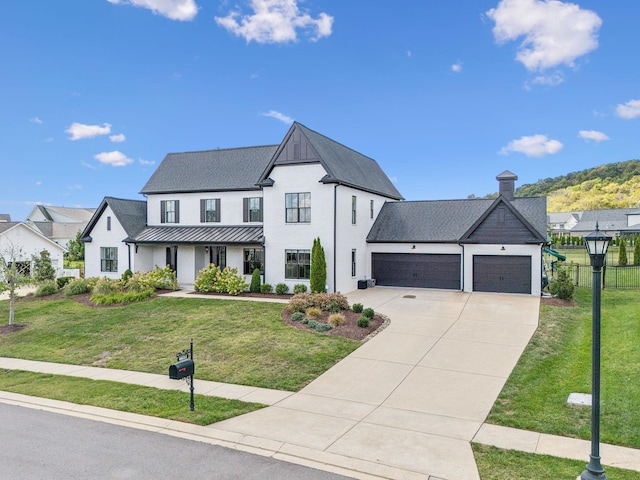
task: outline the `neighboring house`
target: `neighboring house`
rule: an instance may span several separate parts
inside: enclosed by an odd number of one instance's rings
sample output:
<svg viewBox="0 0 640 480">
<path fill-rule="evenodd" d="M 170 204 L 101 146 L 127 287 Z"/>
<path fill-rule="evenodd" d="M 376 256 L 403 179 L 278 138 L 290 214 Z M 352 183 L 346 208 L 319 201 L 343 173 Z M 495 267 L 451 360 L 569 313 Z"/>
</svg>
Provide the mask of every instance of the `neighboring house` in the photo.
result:
<svg viewBox="0 0 640 480">
<path fill-rule="evenodd" d="M 14 260 L 20 263 L 22 272 L 31 272 L 32 262 L 32 256 L 39 256 L 42 251 L 46 250 L 49 252 L 53 268 L 56 270 L 56 276 L 60 276 L 63 272 L 63 257 L 66 249 L 46 237 L 25 223 L 21 222 L 0 222 L 0 256 L 4 256 L 5 260 L 9 262 L 13 260 L 7 256 L 13 253 L 18 255 Z"/>
<path fill-rule="evenodd" d="M 312 240 L 319 237 L 326 254 L 328 291 L 355 291 L 361 280 L 375 278 L 378 284 L 488 291 L 513 291 L 540 295 L 541 248 L 546 238 L 546 198 L 512 199 L 516 176 L 506 171 L 498 177 L 501 195 L 495 200 L 407 202 L 375 161 L 296 122 L 278 145 L 168 154 L 141 191 L 148 201 L 105 198 L 81 236 L 85 244 L 86 276 L 120 277 L 125 270 L 142 271 L 169 264 L 176 271 L 180 285 L 191 286 L 198 272 L 210 263 L 237 268 L 248 282 L 255 267 L 260 269 L 264 283 L 309 284 Z M 126 220 L 121 212 L 126 209 L 130 213 Z"/>
<path fill-rule="evenodd" d="M 60 245 L 66 248 L 69 241 L 76 238 L 78 232 L 82 232 L 95 212 L 95 208 L 76 208 L 36 205 L 24 221 L 44 235 Z"/>
<path fill-rule="evenodd" d="M 11 222 L 11 219 L 10 214 L 0 214 L 0 223 Z"/>
<path fill-rule="evenodd" d="M 560 212 L 556 213 L 549 213 L 547 216 L 547 222 L 549 226 L 549 229 L 552 234 L 564 236 L 570 235 L 572 230 L 578 222 L 582 212 Z"/>
<path fill-rule="evenodd" d="M 625 208 L 621 209 L 588 210 L 580 212 L 571 212 L 570 214 L 576 216 L 578 221 L 570 227 L 570 234 L 574 236 L 583 236 L 595 230 L 597 223 L 600 230 L 614 237 L 621 236 L 630 236 L 640 232 L 640 208 Z M 557 213 L 548 215 L 567 215 L 567 213 L 562 214 Z"/>
</svg>

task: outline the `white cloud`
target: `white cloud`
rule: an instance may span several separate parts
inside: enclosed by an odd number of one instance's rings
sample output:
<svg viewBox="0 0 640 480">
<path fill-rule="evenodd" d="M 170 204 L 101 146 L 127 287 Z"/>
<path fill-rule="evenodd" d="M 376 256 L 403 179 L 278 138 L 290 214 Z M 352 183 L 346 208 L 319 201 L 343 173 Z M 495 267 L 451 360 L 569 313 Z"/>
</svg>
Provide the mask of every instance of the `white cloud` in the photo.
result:
<svg viewBox="0 0 640 480">
<path fill-rule="evenodd" d="M 39 180 L 35 182 L 36 187 L 37 186 L 41 186 L 42 185 L 42 181 L 39 181 Z"/>
<path fill-rule="evenodd" d="M 563 144 L 557 140 L 551 140 L 545 135 L 538 134 L 531 136 L 524 136 L 519 139 L 511 141 L 508 145 L 502 148 L 499 153 L 505 155 L 514 152 L 522 153 L 529 157 L 540 157 L 549 154 L 555 154 L 563 148 Z"/>
<path fill-rule="evenodd" d="M 274 110 L 261 114 L 264 116 L 274 118 L 286 124 L 290 124 L 293 123 L 294 119 L 286 115 L 281 113 Z"/>
<path fill-rule="evenodd" d="M 297 40 L 297 30 L 304 30 L 308 32 L 312 41 L 316 41 L 323 37 L 329 36 L 332 32 L 333 18 L 325 13 L 320 13 L 316 19 L 298 9 L 297 0 L 251 0 L 252 15 L 243 15 L 238 11 L 232 11 L 225 17 L 215 17 L 216 23 L 236 35 L 242 37 L 248 42 L 255 41 L 259 43 L 285 43 Z"/>
<path fill-rule="evenodd" d="M 44 122 L 37 116 L 30 119 L 30 122 L 38 124 L 42 124 Z"/>
<path fill-rule="evenodd" d="M 65 187 L 69 190 L 81 190 L 82 188 L 83 187 L 79 184 L 75 184 Z"/>
<path fill-rule="evenodd" d="M 193 20 L 197 14 L 198 8 L 194 0 L 106 0 L 110 3 L 115 4 L 130 5 L 151 10 L 154 14 L 158 14 L 172 20 L 185 21 Z"/>
<path fill-rule="evenodd" d="M 552 74 L 536 76 L 532 81 L 533 84 L 549 86 L 554 87 L 559 85 L 564 82 L 565 79 L 563 74 L 560 72 L 556 72 Z"/>
<path fill-rule="evenodd" d="M 133 163 L 133 160 L 129 158 L 121 152 L 117 151 L 110 152 L 103 152 L 95 155 L 94 158 L 96 159 L 101 163 L 109 165 L 116 167 L 123 166 Z"/>
<path fill-rule="evenodd" d="M 127 139 L 126 138 L 124 134 L 117 134 L 115 135 L 111 135 L 109 138 L 111 142 L 118 143 L 123 142 Z"/>
<path fill-rule="evenodd" d="M 463 69 L 463 67 L 462 62 L 459 62 L 459 61 L 454 64 L 451 65 L 451 70 L 456 73 L 461 73 Z"/>
<path fill-rule="evenodd" d="M 102 126 L 96 125 L 88 125 L 75 122 L 64 132 L 70 134 L 69 140 L 73 141 L 86 138 L 93 138 L 100 135 L 106 135 L 111 133 L 111 125 L 105 122 Z"/>
<path fill-rule="evenodd" d="M 600 142 L 602 141 L 609 140 L 608 136 L 602 132 L 597 131 L 593 130 L 580 130 L 578 136 L 581 138 L 587 140 L 592 140 L 596 142 Z"/>
<path fill-rule="evenodd" d="M 140 158 L 139 160 L 138 160 L 141 165 L 148 166 L 154 165 L 157 162 L 153 161 L 148 161 Z"/>
<path fill-rule="evenodd" d="M 496 8 L 491 9 L 485 13 L 495 24 L 493 31 L 497 43 L 503 43 L 524 37 L 519 47 L 516 57 L 529 71 L 539 71 L 565 64 L 573 67 L 575 59 L 590 52 L 598 46 L 597 32 L 602 23 L 600 17 L 593 11 L 581 9 L 578 5 L 554 0 L 501 0 Z"/>
<path fill-rule="evenodd" d="M 409 49 L 409 51 L 407 51 L 407 57 L 410 58 L 412 57 L 412 53 Z"/>
<path fill-rule="evenodd" d="M 633 119 L 640 116 L 640 100 L 636 99 L 628 101 L 627 103 L 617 105 L 616 110 L 616 114 L 620 117 L 626 119 Z"/>
</svg>

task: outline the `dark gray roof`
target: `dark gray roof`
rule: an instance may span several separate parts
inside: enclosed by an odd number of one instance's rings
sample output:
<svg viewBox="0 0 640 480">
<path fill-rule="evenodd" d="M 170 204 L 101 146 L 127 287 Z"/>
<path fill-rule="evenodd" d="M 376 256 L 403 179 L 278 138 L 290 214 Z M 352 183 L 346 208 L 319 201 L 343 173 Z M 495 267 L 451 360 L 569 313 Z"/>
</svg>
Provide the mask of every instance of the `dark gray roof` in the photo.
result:
<svg viewBox="0 0 640 480">
<path fill-rule="evenodd" d="M 318 155 L 320 163 L 328 174 L 321 180 L 325 183 L 335 183 L 347 185 L 361 190 L 383 195 L 389 198 L 399 200 L 403 198 L 390 180 L 380 167 L 376 161 L 310 129 L 295 121 L 280 146 L 281 149 L 296 128 L 301 132 Z M 277 154 L 274 158 L 262 177 L 262 181 L 266 181 L 273 167 Z"/>
<path fill-rule="evenodd" d="M 258 190 L 256 184 L 275 152 L 279 145 L 263 146 L 178 153 L 171 153 L 166 156 L 141 191 L 144 194 L 244 190 Z"/>
<path fill-rule="evenodd" d="M 598 222 L 600 231 L 619 231 L 627 228 L 627 215 L 631 214 L 638 213 L 638 208 L 625 208 L 622 209 L 587 210 L 583 211 L 579 221 L 571 230 L 575 232 L 590 232 L 595 230 L 596 222 Z"/>
<path fill-rule="evenodd" d="M 137 243 L 163 243 L 206 244 L 262 244 L 264 239 L 263 236 L 263 228 L 260 226 L 161 226 L 146 228 L 133 239 Z"/>
<path fill-rule="evenodd" d="M 113 197 L 105 197 L 80 236 L 82 241 L 91 241 L 91 232 L 96 223 L 103 213 L 107 206 L 111 208 L 118 221 L 125 231 L 127 235 L 125 241 L 133 238 L 146 227 L 147 202 L 142 200 L 137 200 L 121 199 Z"/>
<path fill-rule="evenodd" d="M 468 231 L 495 203 L 496 199 L 465 199 L 463 200 L 415 201 L 401 202 L 388 202 L 384 204 L 367 238 L 367 242 L 376 243 L 386 242 L 391 243 L 399 242 L 442 243 L 458 243 Z M 517 198 L 509 202 L 535 230 L 541 238 L 546 238 L 546 197 L 530 197 L 528 198 Z"/>
</svg>

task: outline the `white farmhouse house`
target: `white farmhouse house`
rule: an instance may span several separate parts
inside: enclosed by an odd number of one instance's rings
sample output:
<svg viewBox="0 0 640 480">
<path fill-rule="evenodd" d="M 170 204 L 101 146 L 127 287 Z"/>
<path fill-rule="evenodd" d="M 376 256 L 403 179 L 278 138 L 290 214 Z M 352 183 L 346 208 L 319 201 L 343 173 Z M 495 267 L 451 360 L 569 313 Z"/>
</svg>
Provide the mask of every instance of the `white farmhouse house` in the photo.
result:
<svg viewBox="0 0 640 480">
<path fill-rule="evenodd" d="M 44 249 L 49 252 L 53 268 L 56 270 L 56 276 L 61 276 L 63 272 L 63 259 L 66 249 L 59 245 L 28 225 L 22 222 L 8 222 L 0 222 L 0 256 L 4 257 L 5 261 L 10 262 L 15 261 L 19 263 L 21 269 L 24 273 L 28 273 L 32 271 L 32 256 L 39 256 Z"/>
<path fill-rule="evenodd" d="M 407 202 L 375 161 L 294 121 L 282 142 L 277 145 L 168 154 L 142 189 L 147 201 L 105 198 L 83 232 L 86 276 L 120 277 L 125 270 L 142 271 L 169 264 L 175 270 L 181 286 L 191 286 L 198 272 L 210 263 L 238 268 L 248 282 L 253 269 L 260 268 L 263 283 L 309 284 L 312 240 L 319 237 L 326 255 L 328 291 L 351 291 L 363 285 L 363 280 L 375 278 L 377 284 L 386 285 L 540 294 L 541 250 L 546 238 L 546 198 L 513 199 L 515 175 L 507 171 L 498 176 L 501 194 L 494 200 L 447 200 L 435 202 Z"/>
</svg>

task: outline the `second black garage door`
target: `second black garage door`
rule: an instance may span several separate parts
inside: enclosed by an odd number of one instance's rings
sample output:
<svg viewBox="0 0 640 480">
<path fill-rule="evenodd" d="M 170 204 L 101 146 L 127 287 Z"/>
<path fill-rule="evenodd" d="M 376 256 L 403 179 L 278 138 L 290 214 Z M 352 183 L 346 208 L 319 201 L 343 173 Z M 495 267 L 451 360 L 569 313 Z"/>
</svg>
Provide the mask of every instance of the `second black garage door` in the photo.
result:
<svg viewBox="0 0 640 480">
<path fill-rule="evenodd" d="M 411 254 L 389 253 L 372 253 L 372 276 L 376 281 L 377 285 L 421 288 L 460 289 L 461 281 L 461 256 L 457 254 Z"/>
<path fill-rule="evenodd" d="M 531 256 L 491 256 L 475 255 L 473 258 L 473 290 L 484 292 L 521 293 L 531 294 Z"/>
</svg>

